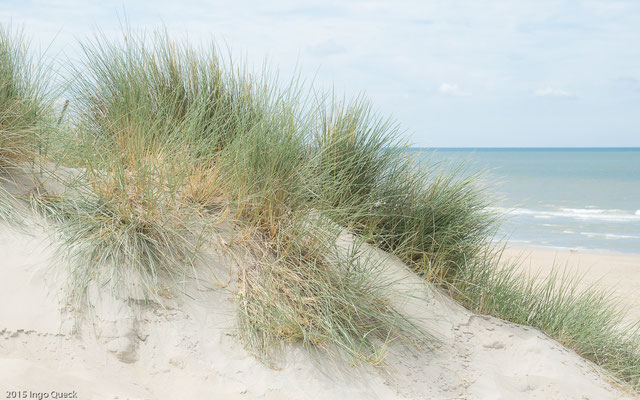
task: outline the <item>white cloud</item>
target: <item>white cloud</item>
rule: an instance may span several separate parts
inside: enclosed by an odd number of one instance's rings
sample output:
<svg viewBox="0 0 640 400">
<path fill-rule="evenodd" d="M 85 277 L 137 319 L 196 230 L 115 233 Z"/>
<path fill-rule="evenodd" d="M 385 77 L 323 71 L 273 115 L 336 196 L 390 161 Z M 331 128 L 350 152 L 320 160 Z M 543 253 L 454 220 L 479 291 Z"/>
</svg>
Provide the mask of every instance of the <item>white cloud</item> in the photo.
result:
<svg viewBox="0 0 640 400">
<path fill-rule="evenodd" d="M 574 97 L 576 96 L 572 93 L 568 91 L 560 89 L 550 87 L 546 87 L 546 88 L 536 90 L 534 93 L 535 96 L 544 97 Z"/>
<path fill-rule="evenodd" d="M 456 84 L 442 83 L 439 88 L 439 92 L 443 94 L 460 97 L 472 96 L 472 92 L 468 92 L 461 89 L 458 84 Z"/>
</svg>

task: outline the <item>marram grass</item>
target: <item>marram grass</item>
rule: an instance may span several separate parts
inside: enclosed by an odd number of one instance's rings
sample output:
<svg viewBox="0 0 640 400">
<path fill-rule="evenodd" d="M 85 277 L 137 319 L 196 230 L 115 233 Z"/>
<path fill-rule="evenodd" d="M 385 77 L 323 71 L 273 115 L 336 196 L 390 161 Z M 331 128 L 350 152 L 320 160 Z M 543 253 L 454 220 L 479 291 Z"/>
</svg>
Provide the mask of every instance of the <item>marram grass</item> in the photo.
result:
<svg viewBox="0 0 640 400">
<path fill-rule="evenodd" d="M 41 146 L 42 132 L 46 128 L 45 124 L 50 121 L 50 91 L 48 85 L 48 77 L 42 60 L 34 58 L 29 51 L 28 46 L 21 31 L 15 30 L 10 27 L 0 26 L 0 168 L 14 166 L 18 163 L 33 160 L 38 150 Z"/>
<path fill-rule="evenodd" d="M 362 243 L 353 243 L 352 247 L 342 249 L 335 245 L 338 232 L 318 220 L 306 221 L 303 228 L 288 227 L 298 233 L 297 239 L 285 238 L 272 242 L 261 237 L 251 246 L 256 257 L 256 262 L 240 265 L 239 289 L 237 305 L 239 313 L 240 331 L 249 348 L 268 361 L 276 343 L 297 342 L 310 349 L 322 350 L 331 354 L 342 354 L 358 362 L 367 362 L 376 365 L 382 363 L 388 347 L 393 343 L 416 345 L 433 343 L 434 339 L 415 325 L 411 317 L 396 310 L 390 297 L 401 295 L 393 292 L 393 282 L 383 279 L 383 271 L 377 261 L 362 253 Z"/>
<path fill-rule="evenodd" d="M 49 72 L 51 67 L 31 52 L 22 31 L 9 26 L 0 25 L 0 221 L 20 226 L 24 218 L 24 206 L 6 187 L 16 177 L 24 163 L 34 164 L 45 149 L 45 140 L 52 130 L 52 95 Z"/>
<path fill-rule="evenodd" d="M 237 271 L 237 315 L 240 335 L 249 349 L 265 360 L 279 344 L 290 342 L 376 364 L 383 360 L 386 349 L 394 342 L 412 343 L 434 340 L 391 304 L 391 282 L 386 281 L 374 261 L 363 257 L 359 249 L 372 244 L 396 255 L 428 281 L 448 288 L 456 299 L 474 311 L 533 326 L 607 369 L 612 375 L 639 390 L 638 329 L 620 330 L 620 309 L 595 290 L 576 292 L 574 284 L 550 278 L 542 284 L 498 266 L 498 257 L 487 250 L 499 220 L 488 209 L 488 196 L 477 184 L 478 177 L 416 165 L 407 154 L 401 130 L 394 121 L 379 117 L 362 97 L 352 101 L 308 93 L 297 78 L 282 87 L 273 73 L 254 74 L 220 57 L 215 48 L 194 49 L 160 32 L 145 36 L 127 30 L 119 42 L 98 35 L 82 44 L 86 56 L 73 75 L 69 111 L 59 121 L 60 129 L 41 129 L 52 149 L 49 158 L 78 172 L 64 193 L 39 195 L 36 202 L 58 226 L 72 278 L 70 284 L 75 300 L 82 299 L 90 284 L 109 285 L 115 291 L 141 289 L 147 297 L 161 296 L 179 288 L 214 242 L 216 223 L 226 218 L 241 236 L 234 248 L 245 256 Z M 13 79 L 3 90 L 5 103 L 2 132 L 32 138 L 31 119 L 38 111 L 39 90 L 15 63 L 20 54 L 14 42 L 3 54 L 3 74 Z M 336 245 L 343 232 L 355 238 L 351 252 Z M 28 151 L 4 152 L 6 159 L 21 159 Z"/>
<path fill-rule="evenodd" d="M 190 275 L 206 241 L 210 224 L 217 217 L 210 212 L 222 200 L 215 185 L 216 169 L 211 158 L 202 157 L 202 148 L 210 146 L 198 120 L 201 116 L 203 102 L 211 100 L 196 92 L 199 87 L 207 87 L 210 80 L 219 76 L 214 64 L 198 64 L 199 69 L 194 71 L 196 61 L 191 53 L 170 43 L 166 36 L 158 35 L 155 39 L 159 48 L 147 51 L 142 45 L 144 39 L 129 35 L 122 44 L 109 42 L 102 38 L 83 46 L 86 55 L 84 65 L 74 72 L 75 79 L 70 86 L 73 97 L 71 112 L 73 119 L 66 122 L 69 134 L 59 144 L 61 162 L 79 169 L 79 175 L 69 184 L 70 190 L 59 196 L 42 197 L 40 207 L 58 221 L 73 279 L 71 293 L 76 303 L 83 299 L 89 284 L 95 280 L 99 286 L 108 285 L 118 293 L 131 282 L 148 298 L 175 291 L 183 280 Z"/>
<path fill-rule="evenodd" d="M 72 298 L 81 304 L 91 283 L 109 287 L 118 294 L 141 290 L 148 299 L 179 291 L 181 281 L 192 275 L 215 234 L 213 227 L 221 214 L 229 217 L 238 229 L 252 232 L 242 244 L 248 254 L 259 255 L 253 263 L 239 266 L 238 325 L 249 349 L 266 360 L 277 343 L 297 342 L 362 361 L 380 362 L 387 346 L 393 341 L 418 342 L 427 336 L 390 304 L 385 282 L 376 282 L 370 270 L 350 268 L 357 260 L 345 256 L 338 262 L 328 256 L 337 251 L 330 234 L 317 228 L 320 220 L 330 221 L 337 207 L 326 207 L 316 194 L 327 182 L 317 177 L 318 167 L 307 139 L 311 121 L 302 112 L 297 81 L 280 90 L 266 77 L 259 78 L 218 59 L 215 50 L 200 56 L 184 44 L 172 42 L 163 32 L 148 37 L 127 33 L 122 41 L 108 41 L 102 37 L 84 44 L 85 64 L 76 71 L 72 89 L 71 120 L 67 122 L 69 134 L 61 145 L 60 161 L 81 171 L 63 195 L 43 197 L 39 204 L 57 224 L 64 243 L 65 260 L 70 265 Z M 314 212 L 322 218 L 309 219 Z"/>
</svg>

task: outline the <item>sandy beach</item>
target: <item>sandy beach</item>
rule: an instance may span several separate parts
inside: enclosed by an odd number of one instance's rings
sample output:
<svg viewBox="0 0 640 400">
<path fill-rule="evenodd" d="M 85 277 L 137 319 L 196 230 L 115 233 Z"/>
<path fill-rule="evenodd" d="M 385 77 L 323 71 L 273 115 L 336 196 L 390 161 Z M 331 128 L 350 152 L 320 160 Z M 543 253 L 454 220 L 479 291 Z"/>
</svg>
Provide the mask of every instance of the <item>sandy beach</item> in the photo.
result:
<svg viewBox="0 0 640 400">
<path fill-rule="evenodd" d="M 529 274 L 542 280 L 555 270 L 562 276 L 564 272 L 567 277 L 581 277 L 578 287 L 583 289 L 593 286 L 609 291 L 614 299 L 622 303 L 628 311 L 627 321 L 634 323 L 640 320 L 640 255 L 590 251 L 586 250 L 561 250 L 541 248 L 530 248 L 508 247 L 504 254 L 504 261 L 517 261 L 521 268 Z"/>
</svg>

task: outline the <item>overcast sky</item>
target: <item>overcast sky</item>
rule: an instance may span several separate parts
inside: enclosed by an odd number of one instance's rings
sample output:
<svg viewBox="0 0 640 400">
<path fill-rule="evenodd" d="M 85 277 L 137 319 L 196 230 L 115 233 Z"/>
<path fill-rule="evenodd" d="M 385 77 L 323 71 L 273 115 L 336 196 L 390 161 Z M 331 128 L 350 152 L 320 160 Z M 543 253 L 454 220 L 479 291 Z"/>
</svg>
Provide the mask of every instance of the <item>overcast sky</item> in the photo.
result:
<svg viewBox="0 0 640 400">
<path fill-rule="evenodd" d="M 124 13 L 133 28 L 148 29 L 165 24 L 176 35 L 187 34 L 192 41 L 211 39 L 228 44 L 234 54 L 247 56 L 250 62 L 260 65 L 265 57 L 287 77 L 297 68 L 318 86 L 351 95 L 364 92 L 379 112 L 396 117 L 416 146 L 441 147 L 597 146 L 640 146 L 640 1 L 594 0 L 586 1 L 425 1 L 244 1 L 162 0 L 146 2 L 58 0 L 0 0 L 0 21 L 23 26 L 35 45 L 45 47 L 54 40 L 49 53 L 75 56 L 78 40 L 89 36 L 95 28 L 112 35 L 118 31 Z"/>
</svg>

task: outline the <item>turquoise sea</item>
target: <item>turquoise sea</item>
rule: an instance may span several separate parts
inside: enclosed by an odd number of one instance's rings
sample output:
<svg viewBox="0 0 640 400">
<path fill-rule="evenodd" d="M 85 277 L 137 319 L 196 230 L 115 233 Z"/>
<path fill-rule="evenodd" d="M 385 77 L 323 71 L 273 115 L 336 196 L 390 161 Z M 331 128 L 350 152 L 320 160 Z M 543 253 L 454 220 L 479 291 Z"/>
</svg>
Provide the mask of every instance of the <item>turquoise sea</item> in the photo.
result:
<svg viewBox="0 0 640 400">
<path fill-rule="evenodd" d="M 450 148 L 428 149 L 417 148 L 410 151 L 421 160 L 430 163 L 439 162 L 448 169 L 464 161 L 468 173 L 486 170 L 487 174 L 482 184 L 495 202 L 495 208 L 507 214 L 507 218 L 501 229 L 500 235 L 509 239 L 512 244 L 521 246 L 584 249 L 640 254 L 640 148 L 490 148 L 468 149 Z"/>
</svg>

